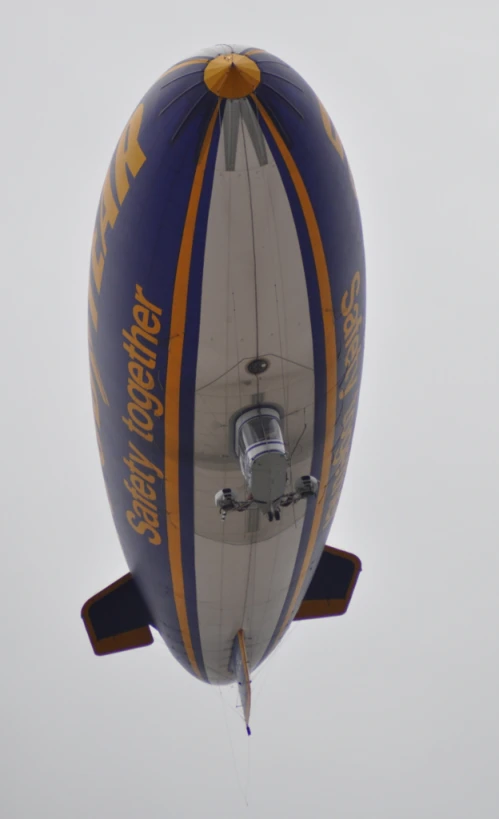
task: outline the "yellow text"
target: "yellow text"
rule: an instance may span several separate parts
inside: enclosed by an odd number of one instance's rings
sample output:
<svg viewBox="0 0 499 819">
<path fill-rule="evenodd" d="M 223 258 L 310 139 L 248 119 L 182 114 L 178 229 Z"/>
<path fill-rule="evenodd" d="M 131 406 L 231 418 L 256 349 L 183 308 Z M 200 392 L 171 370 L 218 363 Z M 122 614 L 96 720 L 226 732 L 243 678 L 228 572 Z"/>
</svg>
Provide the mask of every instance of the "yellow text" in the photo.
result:
<svg viewBox="0 0 499 819">
<path fill-rule="evenodd" d="M 361 328 L 363 320 L 357 298 L 360 291 L 361 278 L 360 272 L 356 272 L 354 276 L 349 290 L 344 293 L 341 303 L 341 312 L 343 319 L 343 333 L 345 348 L 345 375 L 342 386 L 339 392 L 339 397 L 342 401 L 349 396 L 342 423 L 342 431 L 338 443 L 335 447 L 330 478 L 332 482 L 332 494 L 325 517 L 324 526 L 328 525 L 334 516 L 345 477 L 352 441 L 360 388 L 359 379 L 362 355 L 362 337 Z"/>
<path fill-rule="evenodd" d="M 123 346 L 129 356 L 127 390 L 129 401 L 127 405 L 127 416 L 121 417 L 129 430 L 148 442 L 153 442 L 154 419 L 162 416 L 164 411 L 163 404 L 154 393 L 155 385 L 154 373 L 156 366 L 157 353 L 154 348 L 158 345 L 158 334 L 161 328 L 160 318 L 162 310 L 145 298 L 142 287 L 136 284 L 135 301 L 132 312 L 134 321 L 129 331 L 123 329 L 122 334 L 125 339 Z"/>
<path fill-rule="evenodd" d="M 355 185 L 349 164 L 340 138 L 324 106 L 320 100 L 318 100 L 323 125 L 328 138 L 345 165 L 348 172 L 351 185 L 355 196 L 357 196 Z"/>
<path fill-rule="evenodd" d="M 160 545 L 162 541 L 159 529 L 159 517 L 157 505 L 157 493 L 156 482 L 164 479 L 163 472 L 142 453 L 130 440 L 128 458 L 122 458 L 129 471 L 128 478 L 124 480 L 125 487 L 131 496 L 131 509 L 127 510 L 126 517 L 129 524 L 135 532 L 141 535 L 148 535 L 148 541 L 153 545 Z"/>
<path fill-rule="evenodd" d="M 106 256 L 108 251 L 107 244 L 108 231 L 114 228 L 119 215 L 120 209 L 130 188 L 129 175 L 135 178 L 146 161 L 146 157 L 139 143 L 139 136 L 144 110 L 144 105 L 140 104 L 128 122 L 121 136 L 112 162 L 105 179 L 100 199 L 97 222 L 93 236 L 91 254 L 91 266 L 93 281 L 98 294 L 101 289 Z M 96 331 L 98 326 L 98 313 L 92 289 L 89 295 L 90 311 L 92 322 Z M 115 191 L 114 193 L 110 173 L 114 169 Z"/>
</svg>

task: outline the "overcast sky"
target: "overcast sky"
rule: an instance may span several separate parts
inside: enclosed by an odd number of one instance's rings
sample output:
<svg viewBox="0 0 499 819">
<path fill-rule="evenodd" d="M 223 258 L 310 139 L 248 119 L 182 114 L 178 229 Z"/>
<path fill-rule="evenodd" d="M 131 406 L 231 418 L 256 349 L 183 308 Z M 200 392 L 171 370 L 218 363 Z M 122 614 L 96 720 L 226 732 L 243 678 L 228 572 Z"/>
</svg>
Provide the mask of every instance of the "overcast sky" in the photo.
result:
<svg viewBox="0 0 499 819">
<path fill-rule="evenodd" d="M 499 325 L 499 6 L 490 0 L 305 2 L 175 3 L 141 0 L 19 2 L 4 9 L 0 38 L 2 70 L 2 293 L 1 640 L 0 815 L 6 819 L 191 819 L 221 819 L 330 816 L 339 819 L 495 819 L 499 814 L 499 479 Z M 94 657 L 79 615 L 84 600 L 127 571 L 108 508 L 94 434 L 87 361 L 86 302 L 91 234 L 102 181 L 121 129 L 142 95 L 166 68 L 202 47 L 225 41 L 265 48 L 292 64 L 318 92 L 343 139 L 358 189 L 366 241 L 368 302 L 365 366 L 359 416 L 345 488 L 329 542 L 360 555 L 364 568 L 347 615 L 337 620 L 296 624 L 270 662 L 255 674 L 251 740 L 247 740 L 234 691 L 207 687 L 188 675 L 159 641 L 149 648 L 101 659 Z"/>
</svg>

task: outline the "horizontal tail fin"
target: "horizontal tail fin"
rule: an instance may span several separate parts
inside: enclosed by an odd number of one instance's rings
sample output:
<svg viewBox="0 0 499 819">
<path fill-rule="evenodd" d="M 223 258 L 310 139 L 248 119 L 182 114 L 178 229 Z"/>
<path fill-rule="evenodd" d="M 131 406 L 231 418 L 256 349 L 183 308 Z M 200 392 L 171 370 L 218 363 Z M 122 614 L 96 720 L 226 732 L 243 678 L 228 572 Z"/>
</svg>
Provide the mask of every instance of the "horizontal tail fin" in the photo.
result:
<svg viewBox="0 0 499 819">
<path fill-rule="evenodd" d="M 326 545 L 312 580 L 294 620 L 299 620 L 342 615 L 346 612 L 361 570 L 361 563 L 358 557 L 350 553 Z"/>
<path fill-rule="evenodd" d="M 127 574 L 88 600 L 83 607 L 81 614 L 95 654 L 100 656 L 149 645 L 154 641 L 149 627 L 150 615 L 131 574 Z"/>
</svg>

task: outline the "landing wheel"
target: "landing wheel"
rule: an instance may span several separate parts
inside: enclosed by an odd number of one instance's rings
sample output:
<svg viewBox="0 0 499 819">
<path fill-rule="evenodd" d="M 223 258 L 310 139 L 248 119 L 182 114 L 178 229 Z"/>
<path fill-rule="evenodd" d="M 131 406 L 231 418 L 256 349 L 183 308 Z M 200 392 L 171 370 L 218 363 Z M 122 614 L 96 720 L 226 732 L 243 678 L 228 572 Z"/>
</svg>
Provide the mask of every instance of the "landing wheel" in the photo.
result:
<svg viewBox="0 0 499 819">
<path fill-rule="evenodd" d="M 281 511 L 276 509 L 275 512 L 275 519 L 278 523 L 279 522 L 281 517 L 280 512 Z"/>
<path fill-rule="evenodd" d="M 269 522 L 272 522 L 274 518 L 274 513 L 271 511 L 269 511 L 268 514 L 268 518 Z"/>
</svg>

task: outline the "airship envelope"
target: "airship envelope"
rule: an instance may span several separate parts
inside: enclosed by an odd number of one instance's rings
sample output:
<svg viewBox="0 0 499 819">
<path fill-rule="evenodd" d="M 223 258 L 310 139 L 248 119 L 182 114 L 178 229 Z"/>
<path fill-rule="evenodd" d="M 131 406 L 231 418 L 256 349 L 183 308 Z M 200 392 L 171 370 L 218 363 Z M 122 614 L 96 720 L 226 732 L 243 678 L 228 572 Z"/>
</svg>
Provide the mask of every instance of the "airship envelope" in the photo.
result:
<svg viewBox="0 0 499 819">
<path fill-rule="evenodd" d="M 286 63 L 262 49 L 223 45 L 202 51 L 167 70 L 139 103 L 121 135 L 103 185 L 92 242 L 89 293 L 89 335 L 92 395 L 99 450 L 108 497 L 129 573 L 89 600 L 83 608 L 84 623 L 96 654 L 106 654 L 151 644 L 153 627 L 187 671 L 207 683 L 239 683 L 245 718 L 249 722 L 251 671 L 270 655 L 293 621 L 345 613 L 360 570 L 359 558 L 326 545 L 345 477 L 359 398 L 365 327 L 365 264 L 358 201 L 344 147 L 323 105 L 305 81 Z"/>
</svg>

